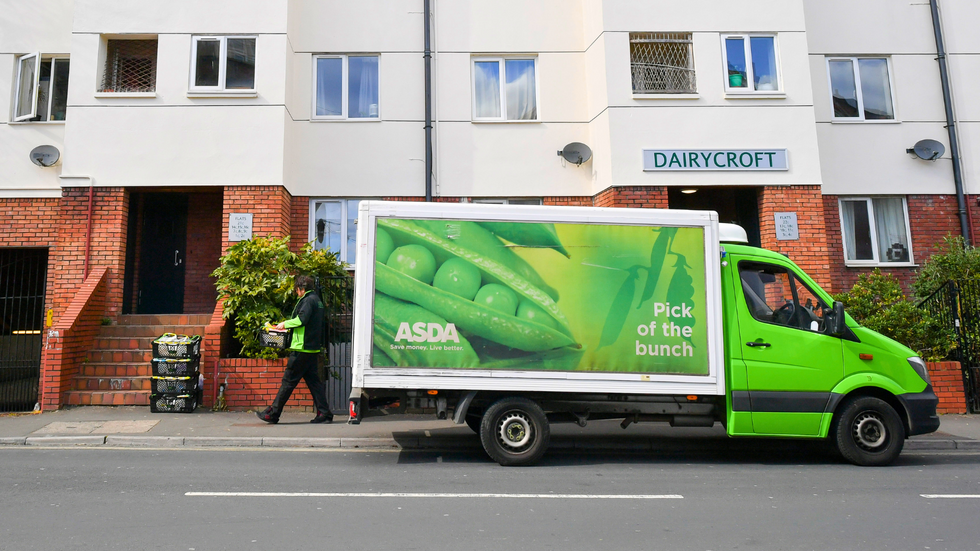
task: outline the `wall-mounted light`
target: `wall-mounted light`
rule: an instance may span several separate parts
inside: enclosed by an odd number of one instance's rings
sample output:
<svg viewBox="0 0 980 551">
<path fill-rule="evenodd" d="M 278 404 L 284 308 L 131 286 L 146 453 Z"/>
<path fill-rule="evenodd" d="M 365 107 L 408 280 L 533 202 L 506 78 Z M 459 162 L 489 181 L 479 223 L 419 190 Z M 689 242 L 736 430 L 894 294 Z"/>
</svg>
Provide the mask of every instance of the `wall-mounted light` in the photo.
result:
<svg viewBox="0 0 980 551">
<path fill-rule="evenodd" d="M 693 189 L 683 189 L 682 188 L 681 193 L 686 194 L 693 194 L 697 192 L 699 190 L 691 188 Z"/>
</svg>

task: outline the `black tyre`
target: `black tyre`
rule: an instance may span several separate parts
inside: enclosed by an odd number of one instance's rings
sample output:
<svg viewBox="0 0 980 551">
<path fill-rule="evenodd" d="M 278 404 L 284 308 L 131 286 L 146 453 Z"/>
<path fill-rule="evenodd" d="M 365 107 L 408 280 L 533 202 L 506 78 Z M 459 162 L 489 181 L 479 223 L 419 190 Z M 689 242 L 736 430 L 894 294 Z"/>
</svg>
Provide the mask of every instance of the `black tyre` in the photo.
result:
<svg viewBox="0 0 980 551">
<path fill-rule="evenodd" d="M 533 464 L 546 452 L 550 437 L 550 427 L 546 416 L 542 409 L 533 401 L 525 398 L 512 397 L 501 399 L 489 407 L 483 417 L 479 433 L 484 448 L 491 458 L 503 466 Z"/>
<path fill-rule="evenodd" d="M 855 397 L 844 401 L 834 422 L 832 436 L 841 455 L 852 464 L 863 466 L 881 466 L 890 464 L 898 457 L 904 446 L 905 432 L 901 418 L 887 402 L 875 397 Z"/>
</svg>

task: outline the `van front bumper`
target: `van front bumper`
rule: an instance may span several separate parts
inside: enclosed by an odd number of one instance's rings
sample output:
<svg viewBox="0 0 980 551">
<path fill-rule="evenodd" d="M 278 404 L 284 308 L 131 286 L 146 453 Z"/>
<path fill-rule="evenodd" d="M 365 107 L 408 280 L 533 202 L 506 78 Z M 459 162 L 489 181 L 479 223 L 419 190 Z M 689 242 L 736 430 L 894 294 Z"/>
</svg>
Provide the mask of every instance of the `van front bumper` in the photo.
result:
<svg viewBox="0 0 980 551">
<path fill-rule="evenodd" d="M 929 384 L 924 391 L 917 393 L 906 393 L 898 396 L 908 414 L 909 427 L 908 436 L 924 434 L 935 432 L 940 427 L 940 421 L 936 410 L 939 400 Z"/>
</svg>

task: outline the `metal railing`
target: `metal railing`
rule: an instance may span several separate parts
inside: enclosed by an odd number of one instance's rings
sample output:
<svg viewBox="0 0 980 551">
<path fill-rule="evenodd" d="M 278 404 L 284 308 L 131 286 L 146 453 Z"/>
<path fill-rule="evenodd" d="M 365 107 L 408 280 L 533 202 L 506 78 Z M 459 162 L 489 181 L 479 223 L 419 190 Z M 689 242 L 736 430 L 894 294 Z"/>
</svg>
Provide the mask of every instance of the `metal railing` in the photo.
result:
<svg viewBox="0 0 980 551">
<path fill-rule="evenodd" d="M 0 249 L 0 412 L 17 411 L 30 411 L 38 401 L 41 356 L 43 339 L 44 308 L 47 256 L 47 249 Z"/>
<path fill-rule="evenodd" d="M 951 280 L 946 282 L 925 299 L 919 303 L 919 307 L 927 311 L 947 327 L 954 333 L 957 346 L 951 353 L 949 359 L 959 361 L 963 370 L 964 388 L 968 408 L 971 413 L 980 413 L 980 281 L 970 280 Z"/>
</svg>

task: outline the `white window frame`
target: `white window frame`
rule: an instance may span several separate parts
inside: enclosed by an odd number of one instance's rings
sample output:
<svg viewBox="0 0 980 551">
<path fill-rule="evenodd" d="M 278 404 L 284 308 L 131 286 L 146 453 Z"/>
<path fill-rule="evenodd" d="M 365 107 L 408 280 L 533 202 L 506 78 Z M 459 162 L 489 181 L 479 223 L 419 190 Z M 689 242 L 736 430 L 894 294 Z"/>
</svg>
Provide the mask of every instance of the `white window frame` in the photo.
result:
<svg viewBox="0 0 980 551">
<path fill-rule="evenodd" d="M 340 243 L 340 249 L 337 254 L 337 259 L 342 262 L 346 262 L 349 253 L 347 240 L 346 238 L 348 229 L 347 225 L 349 218 L 349 203 L 352 201 L 363 201 L 372 199 L 368 197 L 361 198 L 355 197 L 344 198 L 328 197 L 315 197 L 310 199 L 309 208 L 309 228 L 308 241 L 314 243 L 315 249 L 316 235 L 316 209 L 319 204 L 326 203 L 339 203 L 341 207 L 341 234 L 343 238 Z M 355 262 L 351 261 L 347 267 L 348 270 L 353 270 Z"/>
<path fill-rule="evenodd" d="M 382 83 L 381 54 L 319 54 L 313 56 L 312 77 L 313 91 L 311 109 L 311 120 L 322 121 L 342 120 L 356 122 L 376 122 L 381 120 L 381 89 Z M 349 97 L 348 85 L 349 79 L 348 65 L 350 57 L 375 57 L 378 61 L 378 113 L 376 117 L 348 117 Z M 317 84 L 317 59 L 342 59 L 341 90 L 342 101 L 341 116 L 317 115 L 317 99 L 318 95 Z"/>
<path fill-rule="evenodd" d="M 875 196 L 838 196 L 838 208 L 841 232 L 841 244 L 846 266 L 853 267 L 910 267 L 915 266 L 913 247 L 907 200 L 906 196 L 896 196 L 879 195 Z M 909 262 L 893 262 L 881 261 L 873 205 L 873 198 L 895 198 L 901 198 L 903 207 L 906 236 L 909 246 Z M 851 260 L 847 258 L 846 239 L 846 233 L 848 229 L 845 222 L 843 205 L 843 201 L 862 201 L 866 203 L 868 214 L 870 237 L 872 244 L 873 260 Z"/>
<path fill-rule="evenodd" d="M 828 94 L 830 101 L 832 122 L 840 122 L 887 123 L 898 122 L 897 103 L 895 94 L 894 75 L 891 56 L 827 56 L 826 61 L 826 68 L 828 88 Z M 862 59 L 885 59 L 887 66 L 889 91 L 893 113 L 892 119 L 866 119 L 864 113 L 864 105 L 862 85 L 858 63 Z M 834 113 L 833 102 L 833 83 L 830 70 L 830 64 L 834 61 L 851 61 L 858 105 L 859 117 L 839 117 Z"/>
<path fill-rule="evenodd" d="M 731 95 L 784 95 L 784 81 L 778 37 L 778 33 L 728 33 L 721 35 L 721 43 L 725 92 Z M 764 38 L 773 38 L 773 44 L 776 68 L 777 88 L 773 90 L 756 90 L 754 82 L 754 70 L 752 65 L 751 48 L 751 38 Z M 730 79 L 728 73 L 727 40 L 732 38 L 741 38 L 743 42 L 744 53 L 746 62 L 746 77 L 748 81 L 748 86 L 741 88 L 734 88 L 730 86 Z"/>
<path fill-rule="evenodd" d="M 471 107 L 472 121 L 477 122 L 537 123 L 541 121 L 541 111 L 540 92 L 541 86 L 538 71 L 538 55 L 527 55 L 489 56 L 471 56 Z M 506 60 L 525 60 L 533 62 L 535 93 L 535 104 L 536 118 L 531 120 L 507 119 L 506 72 Z M 497 61 L 499 69 L 499 81 L 500 117 L 476 117 L 476 76 L 475 63 L 480 62 L 491 62 Z"/>
<path fill-rule="evenodd" d="M 64 124 L 64 120 L 51 121 L 51 117 L 53 93 L 55 81 L 54 77 L 55 71 L 55 65 L 57 61 L 69 61 L 71 56 L 63 55 L 43 55 L 39 51 L 17 57 L 16 61 L 17 69 L 17 78 L 15 82 L 15 89 L 12 118 L 13 122 L 49 123 Z M 17 116 L 17 108 L 20 103 L 20 97 L 22 74 L 22 60 L 34 57 L 34 75 L 31 87 L 31 109 L 28 114 Z M 40 91 L 40 64 L 45 61 L 51 61 L 51 77 L 48 83 L 48 95 L 47 112 L 42 114 L 37 113 L 37 104 Z M 32 121 L 31 119 L 39 116 L 43 117 L 38 121 Z"/>
<path fill-rule="evenodd" d="M 530 197 L 526 198 L 515 197 L 513 198 L 470 198 L 468 202 L 476 204 L 499 204 L 508 205 L 512 204 L 523 205 L 542 205 L 543 203 L 541 198 Z"/>
<path fill-rule="evenodd" d="M 255 85 L 257 78 L 258 56 L 258 35 L 193 35 L 192 40 L 189 85 L 189 92 L 231 94 L 254 94 L 256 90 Z M 229 39 L 254 39 L 256 44 L 256 73 L 253 78 L 253 88 L 249 89 L 239 88 L 226 89 L 227 53 L 227 41 Z M 218 86 L 199 86 L 195 85 L 197 58 L 197 44 L 202 41 L 219 41 L 219 59 Z"/>
</svg>

